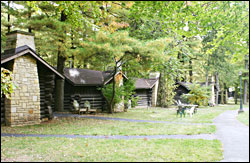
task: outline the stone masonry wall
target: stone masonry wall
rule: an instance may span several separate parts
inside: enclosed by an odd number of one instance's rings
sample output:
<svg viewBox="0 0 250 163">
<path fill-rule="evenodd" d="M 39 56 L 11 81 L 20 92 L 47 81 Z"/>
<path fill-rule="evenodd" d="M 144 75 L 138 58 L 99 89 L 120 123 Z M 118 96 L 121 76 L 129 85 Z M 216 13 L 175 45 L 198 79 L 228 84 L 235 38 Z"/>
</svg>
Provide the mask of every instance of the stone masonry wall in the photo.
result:
<svg viewBox="0 0 250 163">
<path fill-rule="evenodd" d="M 16 48 L 24 45 L 27 45 L 34 50 L 37 50 L 35 49 L 34 34 L 25 32 L 26 33 L 20 32 L 14 32 L 16 33 L 7 34 L 6 42 L 6 46 L 5 50 Z"/>
<path fill-rule="evenodd" d="M 36 59 L 29 55 L 26 55 L 19 57 L 14 60 L 13 71 L 13 80 L 16 86 L 13 91 L 11 95 L 11 100 L 6 99 L 5 103 L 6 107 L 5 116 L 6 114 L 6 124 L 10 126 L 16 126 L 36 124 L 40 124 L 40 97 L 39 82 L 37 66 Z"/>
</svg>

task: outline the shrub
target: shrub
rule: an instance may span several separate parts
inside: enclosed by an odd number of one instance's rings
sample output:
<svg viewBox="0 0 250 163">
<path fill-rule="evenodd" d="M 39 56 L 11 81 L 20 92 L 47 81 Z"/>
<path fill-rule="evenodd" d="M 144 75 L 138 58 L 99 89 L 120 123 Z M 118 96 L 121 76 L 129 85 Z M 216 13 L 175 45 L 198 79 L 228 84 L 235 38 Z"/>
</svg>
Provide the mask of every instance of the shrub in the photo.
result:
<svg viewBox="0 0 250 163">
<path fill-rule="evenodd" d="M 14 86 L 15 86 L 12 81 L 12 72 L 8 70 L 1 67 L 1 96 L 2 98 L 4 94 L 7 97 L 5 98 L 10 98 L 10 95 L 13 91 Z"/>
<path fill-rule="evenodd" d="M 192 84 L 189 86 L 190 92 L 188 94 L 184 94 L 180 97 L 192 104 L 195 104 L 200 106 L 201 105 L 207 105 L 208 101 L 210 97 L 210 88 L 205 86 L 201 86 L 198 84 Z"/>
</svg>

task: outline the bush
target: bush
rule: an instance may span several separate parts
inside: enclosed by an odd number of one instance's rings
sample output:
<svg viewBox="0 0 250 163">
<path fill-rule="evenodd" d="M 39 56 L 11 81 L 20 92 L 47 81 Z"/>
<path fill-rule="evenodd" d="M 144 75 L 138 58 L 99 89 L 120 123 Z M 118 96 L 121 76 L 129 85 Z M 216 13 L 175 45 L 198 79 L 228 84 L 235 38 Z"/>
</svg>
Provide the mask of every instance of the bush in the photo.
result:
<svg viewBox="0 0 250 163">
<path fill-rule="evenodd" d="M 128 101 L 131 100 L 131 106 L 134 107 L 137 105 L 138 97 L 134 97 L 133 94 L 135 94 L 134 89 L 135 91 L 135 85 L 134 81 L 130 80 L 127 80 L 122 86 L 118 87 L 118 86 L 116 83 L 115 94 L 114 101 L 112 105 L 114 106 L 122 101 L 124 96 L 124 105 L 126 106 L 128 105 Z M 107 84 L 109 85 L 104 86 L 101 90 L 106 99 L 110 102 L 113 94 L 113 85 L 111 84 Z"/>
<path fill-rule="evenodd" d="M 7 97 L 5 98 L 10 98 L 10 94 L 12 93 L 15 86 L 12 81 L 12 72 L 6 69 L 2 68 L 1 69 L 1 96 L 2 98 L 4 94 Z"/>
<path fill-rule="evenodd" d="M 192 104 L 195 104 L 200 106 L 201 105 L 207 105 L 208 103 L 208 101 L 210 97 L 210 87 L 208 87 L 202 86 L 202 87 L 198 84 L 192 84 L 188 87 L 190 88 L 190 92 L 188 94 L 184 94 L 180 97 Z"/>
</svg>

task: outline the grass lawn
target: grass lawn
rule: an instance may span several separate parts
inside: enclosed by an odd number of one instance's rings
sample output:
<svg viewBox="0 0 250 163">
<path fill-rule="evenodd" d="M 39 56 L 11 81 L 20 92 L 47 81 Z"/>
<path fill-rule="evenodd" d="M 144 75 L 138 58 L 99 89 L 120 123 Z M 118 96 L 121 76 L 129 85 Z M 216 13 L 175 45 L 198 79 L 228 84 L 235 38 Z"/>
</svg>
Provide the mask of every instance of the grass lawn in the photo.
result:
<svg viewBox="0 0 250 163">
<path fill-rule="evenodd" d="M 182 122 L 203 123 L 212 123 L 214 118 L 215 118 L 221 113 L 227 110 L 233 110 L 238 109 L 238 105 L 219 105 L 221 106 L 211 107 L 202 107 L 198 108 L 198 112 L 191 118 L 187 113 L 185 118 L 181 118 L 176 116 L 176 108 L 169 109 L 163 108 L 152 108 L 148 109 L 144 108 L 133 109 L 129 109 L 128 112 L 114 113 L 113 115 L 107 114 L 102 114 L 97 116 L 111 117 L 124 118 L 132 119 L 149 120 L 170 121 Z"/>
<path fill-rule="evenodd" d="M 192 140 L 170 139 L 150 139 L 146 140 L 142 139 L 122 140 L 102 139 L 82 139 L 78 138 L 74 139 L 62 138 L 21 138 L 1 137 L 1 161 L 18 161 L 33 162 L 44 161 L 79 162 L 116 162 L 120 161 L 127 162 L 135 162 L 139 161 L 146 162 L 187 162 L 214 162 L 223 159 L 222 149 L 222 144 L 217 140 Z"/>
<path fill-rule="evenodd" d="M 244 113 L 240 113 L 237 117 L 238 120 L 244 124 L 248 126 L 249 126 L 249 110 L 247 111 L 242 112 Z"/>
<path fill-rule="evenodd" d="M 48 123 L 44 123 L 37 125 L 17 127 L 11 127 L 1 126 L 1 133 L 11 133 L 34 134 L 58 134 L 81 135 L 167 135 L 184 134 L 188 135 L 206 133 L 213 133 L 216 131 L 216 127 L 213 125 L 193 125 L 171 124 L 148 123 L 134 122 L 126 122 L 122 121 L 102 120 L 90 119 L 78 118 L 59 118 L 52 121 Z"/>
<path fill-rule="evenodd" d="M 91 162 L 96 161 L 102 162 L 119 161 L 134 162 L 139 161 L 150 162 L 155 161 L 172 162 L 197 162 L 206 162 L 219 161 L 223 159 L 222 144 L 217 140 L 187 139 L 138 139 L 120 140 L 110 139 L 60 138 L 42 138 L 28 137 L 24 138 L 8 137 L 1 137 L 1 161 L 65 161 L 87 161 Z M 81 118 L 59 118 L 42 124 L 30 126 L 16 127 L 11 127 L 1 126 L 1 133 L 45 134 L 56 134 L 79 135 L 160 135 L 189 134 L 214 133 L 216 129 L 214 125 L 195 125 L 173 124 L 147 123 L 91 119 Z M 157 120 L 181 122 L 206 123 L 211 123 L 214 118 L 224 111 L 238 109 L 237 105 L 226 105 L 214 107 L 201 107 L 195 115 L 191 119 L 188 115 L 184 118 L 176 117 L 176 109 L 170 109 L 155 108 L 147 109 L 131 109 L 127 112 L 123 113 L 116 113 L 112 115 L 106 114 L 98 114 L 95 116 L 103 116 L 127 118 L 132 119 Z"/>
</svg>

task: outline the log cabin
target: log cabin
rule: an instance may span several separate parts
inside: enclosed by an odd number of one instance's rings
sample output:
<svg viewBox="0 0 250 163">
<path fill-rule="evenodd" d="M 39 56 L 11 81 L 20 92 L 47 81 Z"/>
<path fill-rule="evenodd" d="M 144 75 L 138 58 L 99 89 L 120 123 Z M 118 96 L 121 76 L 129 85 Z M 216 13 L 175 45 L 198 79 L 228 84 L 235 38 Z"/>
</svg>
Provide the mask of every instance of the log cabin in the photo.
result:
<svg viewBox="0 0 250 163">
<path fill-rule="evenodd" d="M 64 80 L 64 76 L 61 74 L 38 55 L 36 52 L 34 40 L 34 34 L 16 30 L 18 31 L 13 31 L 6 34 L 7 39 L 6 42 L 6 47 L 5 51 L 1 55 L 1 66 L 11 71 L 13 76 L 13 82 L 15 86 L 11 95 L 10 94 L 11 99 L 1 98 L 1 123 L 11 126 L 30 125 L 34 124 L 38 124 L 42 121 L 51 118 L 51 113 L 54 109 L 54 104 L 55 98 L 54 94 L 55 84 L 55 79 L 59 78 Z"/>
<path fill-rule="evenodd" d="M 159 75 L 161 75 L 157 72 L 155 73 L 150 73 L 150 75 L 149 79 L 139 78 L 140 79 L 135 79 L 135 92 L 137 93 L 134 95 L 139 97 L 139 100 L 137 101 L 138 107 L 151 107 L 151 106 L 155 107 L 156 105 L 157 99 L 157 95 L 159 80 Z"/>
<path fill-rule="evenodd" d="M 65 82 L 65 87 L 64 106 L 65 110 L 69 111 L 73 111 L 74 110 L 73 105 L 73 100 L 76 99 L 80 105 L 80 109 L 81 108 L 83 107 L 85 102 L 89 100 L 91 107 L 92 108 L 98 109 L 101 113 L 107 110 L 107 104 L 103 95 L 100 89 L 101 88 L 107 84 L 109 84 L 113 81 L 112 71 L 99 71 L 86 69 L 72 68 L 65 68 L 64 70 L 66 79 Z M 119 81 L 123 80 L 123 78 L 127 79 L 127 77 L 120 71 L 114 76 L 116 77 L 116 81 L 119 80 Z"/>
</svg>

